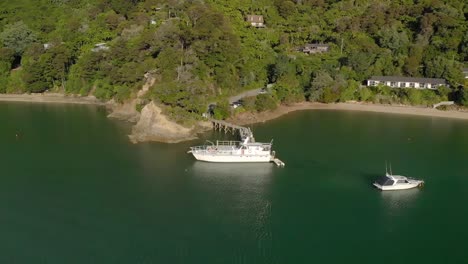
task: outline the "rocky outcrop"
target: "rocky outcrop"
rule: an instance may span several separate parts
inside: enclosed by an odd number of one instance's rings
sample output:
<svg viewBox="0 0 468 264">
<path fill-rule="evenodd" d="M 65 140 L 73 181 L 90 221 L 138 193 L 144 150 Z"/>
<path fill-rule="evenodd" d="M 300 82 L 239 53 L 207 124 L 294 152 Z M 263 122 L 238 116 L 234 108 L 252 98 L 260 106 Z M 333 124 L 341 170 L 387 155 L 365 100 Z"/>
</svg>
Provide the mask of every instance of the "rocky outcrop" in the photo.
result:
<svg viewBox="0 0 468 264">
<path fill-rule="evenodd" d="M 110 112 L 111 112 L 108 116 L 109 118 L 113 118 L 125 121 L 136 123 L 140 118 L 140 113 L 136 110 L 136 106 L 139 102 L 139 99 L 135 99 L 124 103 L 122 104 L 115 102 L 113 98 L 112 100 L 107 103 L 107 107 Z"/>
<path fill-rule="evenodd" d="M 118 103 L 113 99 L 107 102 L 107 109 L 111 112 L 108 116 L 109 118 L 113 118 L 130 122 L 134 123 L 138 122 L 140 118 L 140 114 L 137 110 L 137 105 L 141 104 L 145 101 L 144 97 L 147 92 L 151 86 L 155 83 L 156 79 L 151 73 L 147 73 L 143 76 L 145 77 L 145 82 L 142 87 L 137 94 L 137 98 L 127 102 L 123 103 Z"/>
<path fill-rule="evenodd" d="M 136 123 L 132 129 L 132 134 L 128 136 L 133 143 L 151 141 L 155 141 L 169 143 L 175 143 L 195 139 L 197 138 L 197 134 L 211 129 L 211 122 L 198 122 L 195 126 L 188 128 L 170 120 L 162 113 L 162 109 L 153 102 L 147 103 L 149 99 L 144 99 L 145 95 L 157 80 L 150 72 L 144 75 L 146 80 L 141 90 L 138 91 L 137 98 L 122 104 L 120 104 L 112 100 L 107 103 L 108 110 L 111 112 L 108 117 Z M 140 106 L 146 104 L 141 111 L 141 113 L 137 111 L 137 105 Z"/>
<path fill-rule="evenodd" d="M 142 109 L 140 118 L 137 124 L 133 127 L 131 136 L 129 135 L 130 140 L 134 143 L 149 141 L 155 141 L 169 143 L 175 143 L 195 139 L 197 138 L 196 134 L 209 128 L 210 124 L 205 122 L 193 127 L 188 128 L 169 120 L 162 112 L 161 108 L 152 102 L 151 102 Z"/>
</svg>

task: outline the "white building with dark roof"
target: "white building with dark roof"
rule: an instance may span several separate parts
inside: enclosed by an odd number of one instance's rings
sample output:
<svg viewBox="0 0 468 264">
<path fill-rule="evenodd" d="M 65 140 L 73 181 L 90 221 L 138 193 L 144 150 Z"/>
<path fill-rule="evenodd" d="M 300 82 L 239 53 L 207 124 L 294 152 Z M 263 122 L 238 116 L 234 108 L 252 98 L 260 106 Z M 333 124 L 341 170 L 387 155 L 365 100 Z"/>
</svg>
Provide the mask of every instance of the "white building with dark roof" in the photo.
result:
<svg viewBox="0 0 468 264">
<path fill-rule="evenodd" d="M 406 88 L 427 89 L 436 89 L 440 86 L 448 86 L 444 79 L 436 78 L 427 78 L 411 77 L 389 76 L 373 76 L 367 80 L 367 86 L 373 86 L 384 85 L 393 88 Z"/>
<path fill-rule="evenodd" d="M 251 26 L 259 28 L 261 27 L 265 27 L 264 23 L 264 19 L 262 15 L 247 15 L 246 21 L 250 23 L 251 25 Z"/>
</svg>

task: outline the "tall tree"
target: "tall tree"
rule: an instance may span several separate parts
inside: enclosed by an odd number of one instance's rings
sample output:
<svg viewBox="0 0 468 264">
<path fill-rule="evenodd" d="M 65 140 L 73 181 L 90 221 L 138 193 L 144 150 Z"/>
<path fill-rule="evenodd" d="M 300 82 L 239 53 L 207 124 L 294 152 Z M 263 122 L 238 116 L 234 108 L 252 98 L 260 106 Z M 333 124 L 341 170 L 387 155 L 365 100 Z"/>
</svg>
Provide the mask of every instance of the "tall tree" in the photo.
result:
<svg viewBox="0 0 468 264">
<path fill-rule="evenodd" d="M 21 21 L 15 22 L 17 23 L 7 25 L 4 30 L 0 34 L 0 40 L 3 44 L 3 46 L 14 50 L 17 56 L 21 56 L 27 47 L 31 44 L 37 41 L 36 34 L 25 24 Z"/>
</svg>

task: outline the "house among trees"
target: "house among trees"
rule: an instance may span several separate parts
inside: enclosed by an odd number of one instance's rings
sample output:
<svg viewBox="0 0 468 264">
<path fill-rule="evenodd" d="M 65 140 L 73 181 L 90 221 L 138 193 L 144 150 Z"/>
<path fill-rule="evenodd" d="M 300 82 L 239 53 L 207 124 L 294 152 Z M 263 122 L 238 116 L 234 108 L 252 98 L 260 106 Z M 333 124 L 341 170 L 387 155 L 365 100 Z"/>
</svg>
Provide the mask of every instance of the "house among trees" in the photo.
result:
<svg viewBox="0 0 468 264">
<path fill-rule="evenodd" d="M 103 50 L 109 50 L 109 46 L 108 48 L 107 43 L 97 43 L 91 51 L 96 52 Z"/>
<path fill-rule="evenodd" d="M 420 78 L 410 77 L 388 76 L 373 76 L 367 80 L 367 86 L 377 86 L 380 84 L 393 88 L 405 88 L 428 89 L 436 89 L 440 86 L 447 86 L 447 82 L 443 79 L 437 78 Z"/>
<path fill-rule="evenodd" d="M 330 47 L 328 44 L 307 44 L 302 48 L 302 52 L 310 54 L 320 53 L 324 53 L 329 51 Z"/>
<path fill-rule="evenodd" d="M 264 27 L 265 27 L 264 23 L 264 19 L 262 15 L 247 15 L 247 23 L 248 21 L 251 25 L 251 26 L 259 28 Z"/>
</svg>

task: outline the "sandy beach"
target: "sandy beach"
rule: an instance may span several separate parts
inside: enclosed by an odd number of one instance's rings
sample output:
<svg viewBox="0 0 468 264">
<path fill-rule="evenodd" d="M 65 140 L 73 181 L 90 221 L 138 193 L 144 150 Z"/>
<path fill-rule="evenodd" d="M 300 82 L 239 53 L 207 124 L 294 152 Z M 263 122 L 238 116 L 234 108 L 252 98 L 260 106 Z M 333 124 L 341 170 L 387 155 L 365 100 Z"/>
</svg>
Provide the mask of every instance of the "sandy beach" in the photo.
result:
<svg viewBox="0 0 468 264">
<path fill-rule="evenodd" d="M 359 103 L 341 103 L 327 104 L 311 102 L 302 102 L 287 106 L 281 105 L 276 110 L 257 113 L 251 113 L 247 112 L 241 113 L 234 117 L 229 119 L 230 122 L 240 125 L 244 125 L 263 122 L 274 119 L 291 112 L 305 110 L 312 110 L 316 109 L 325 110 L 356 111 L 374 112 L 409 115 L 426 116 L 448 118 L 463 119 L 468 120 L 468 112 L 460 111 L 446 111 L 429 108 L 408 106 L 386 105 L 382 105 Z"/>
<path fill-rule="evenodd" d="M 68 95 L 57 93 L 45 93 L 43 94 L 0 94 L 0 102 L 4 101 L 9 102 L 21 102 L 44 103 L 51 103 L 74 104 L 80 104 L 105 105 L 105 103 L 100 101 L 92 96 L 88 96 L 84 97 L 78 96 Z"/>
</svg>

